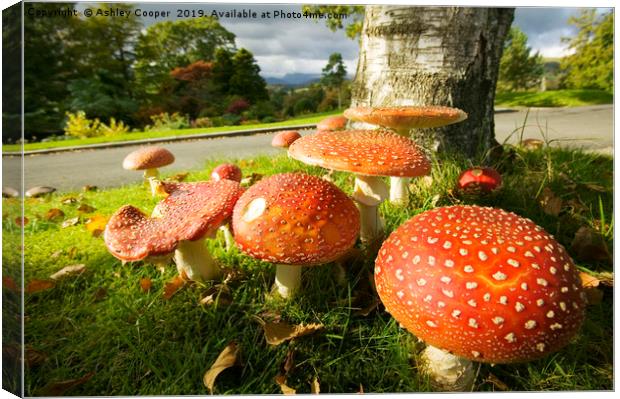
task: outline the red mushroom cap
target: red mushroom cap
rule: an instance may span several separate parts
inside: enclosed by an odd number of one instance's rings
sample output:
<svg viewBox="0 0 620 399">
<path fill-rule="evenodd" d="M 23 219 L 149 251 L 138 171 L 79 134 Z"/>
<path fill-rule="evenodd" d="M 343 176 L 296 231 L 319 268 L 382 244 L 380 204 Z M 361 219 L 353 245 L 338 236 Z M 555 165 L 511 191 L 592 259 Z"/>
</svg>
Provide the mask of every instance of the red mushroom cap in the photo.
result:
<svg viewBox="0 0 620 399">
<path fill-rule="evenodd" d="M 223 180 L 195 183 L 176 183 L 165 185 L 169 195 L 156 206 L 154 212 L 159 217 L 149 217 L 138 209 L 130 205 L 123 206 L 108 221 L 104 234 L 104 241 L 109 251 L 117 258 L 126 261 L 136 261 L 148 257 L 165 255 L 175 250 L 178 242 L 184 240 L 195 241 L 212 232 L 231 216 L 233 207 L 242 192 L 240 185 L 232 180 Z"/>
<path fill-rule="evenodd" d="M 358 107 L 350 108 L 344 111 L 344 116 L 349 119 L 368 123 L 384 127 L 392 128 L 398 130 L 403 129 L 440 127 L 462 121 L 467 118 L 467 113 L 457 108 L 441 106 L 404 106 L 402 107 Z"/>
<path fill-rule="evenodd" d="M 344 130 L 348 121 L 347 117 L 341 116 L 330 116 L 320 121 L 317 125 L 317 131 L 333 131 Z"/>
<path fill-rule="evenodd" d="M 502 180 L 501 176 L 495 169 L 488 167 L 475 167 L 466 170 L 461 173 L 458 178 L 457 187 L 458 190 L 468 194 L 489 193 L 497 189 L 501 186 Z"/>
<path fill-rule="evenodd" d="M 360 227 L 360 219 L 359 212 L 352 200 L 335 185 L 317 177 L 299 173 L 276 174 L 263 179 L 249 188 L 241 197 L 235 206 L 232 224 L 235 240 L 242 250 L 255 258 L 276 263 L 308 266 L 327 263 L 343 255 L 356 241 Z"/>
<path fill-rule="evenodd" d="M 123 168 L 129 170 L 142 170 L 162 167 L 173 163 L 175 159 L 173 154 L 168 150 L 162 147 L 154 146 L 150 146 L 141 148 L 132 152 L 126 156 L 123 162 Z"/>
<path fill-rule="evenodd" d="M 307 164 L 320 166 L 324 168 L 361 174 L 365 175 L 414 177 L 428 174 L 430 170 L 430 164 L 422 149 L 411 140 L 387 130 L 379 129 L 375 130 L 353 130 L 334 132 L 320 132 L 312 135 L 308 135 L 296 141 L 288 150 L 291 157 Z"/>
<path fill-rule="evenodd" d="M 236 165 L 227 163 L 218 165 L 214 168 L 211 174 L 211 180 L 218 181 L 224 179 L 232 180 L 237 182 L 241 182 L 242 174 L 241 169 Z"/>
<path fill-rule="evenodd" d="M 271 143 L 273 147 L 283 148 L 287 148 L 295 141 L 301 137 L 300 133 L 298 131 L 294 131 L 282 131 L 276 134 L 273 138 Z"/>
<path fill-rule="evenodd" d="M 500 209 L 471 206 L 451 206 L 431 210 L 415 216 L 393 232 L 383 244 L 376 261 L 375 280 L 378 293 L 389 312 L 412 333 L 429 344 L 459 356 L 482 362 L 503 363 L 526 361 L 541 357 L 562 347 L 575 335 L 584 318 L 585 300 L 578 274 L 568 253 L 554 238 L 530 220 Z"/>
</svg>

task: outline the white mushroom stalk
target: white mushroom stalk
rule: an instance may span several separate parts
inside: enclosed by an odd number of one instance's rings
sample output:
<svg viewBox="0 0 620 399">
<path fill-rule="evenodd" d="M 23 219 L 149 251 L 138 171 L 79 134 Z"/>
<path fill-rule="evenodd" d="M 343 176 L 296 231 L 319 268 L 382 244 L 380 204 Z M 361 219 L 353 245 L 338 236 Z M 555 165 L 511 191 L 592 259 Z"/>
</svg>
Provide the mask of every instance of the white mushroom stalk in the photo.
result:
<svg viewBox="0 0 620 399">
<path fill-rule="evenodd" d="M 276 264 L 276 271 L 274 288 L 282 298 L 290 298 L 294 293 L 298 291 L 301 285 L 301 278 L 302 266 L 281 264 Z"/>
<path fill-rule="evenodd" d="M 234 238 L 230 230 L 229 225 L 228 223 L 219 227 L 219 230 L 222 231 L 222 232 L 224 236 L 225 244 L 226 251 L 230 251 L 231 249 L 234 245 Z"/>
<path fill-rule="evenodd" d="M 219 267 L 212 257 L 206 245 L 205 240 L 190 241 L 186 240 L 180 241 L 174 253 L 174 260 L 180 276 L 184 277 L 184 274 L 189 280 L 196 281 L 205 281 L 217 279 L 221 275 L 221 271 Z"/>
<path fill-rule="evenodd" d="M 410 178 L 406 177 L 390 177 L 390 188 L 389 197 L 390 203 L 395 204 L 393 205 L 403 206 L 407 204 L 409 200 L 409 187 Z"/>
<path fill-rule="evenodd" d="M 445 391 L 462 392 L 471 391 L 474 383 L 476 374 L 473 362 L 467 359 L 453 355 L 448 352 L 429 345 L 423 351 L 421 355 L 422 368 L 431 379 L 431 383 L 434 389 L 440 391 Z"/>
<path fill-rule="evenodd" d="M 388 196 L 388 188 L 382 178 L 377 176 L 356 175 L 352 197 L 353 197 L 360 212 L 360 220 L 361 226 L 360 235 L 360 239 L 365 242 L 373 242 L 383 236 L 383 222 L 379 214 L 379 206 Z"/>
</svg>

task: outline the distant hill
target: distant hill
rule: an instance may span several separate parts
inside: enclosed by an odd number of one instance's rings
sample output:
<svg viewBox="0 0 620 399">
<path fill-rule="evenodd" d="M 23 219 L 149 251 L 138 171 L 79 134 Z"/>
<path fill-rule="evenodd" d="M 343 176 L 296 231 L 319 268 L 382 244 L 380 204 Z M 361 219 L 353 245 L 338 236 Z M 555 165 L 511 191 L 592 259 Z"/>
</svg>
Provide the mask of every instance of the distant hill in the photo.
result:
<svg viewBox="0 0 620 399">
<path fill-rule="evenodd" d="M 269 84 L 273 85 L 294 86 L 304 86 L 319 80 L 321 78 L 321 74 L 295 73 L 289 73 L 281 77 L 265 77 L 265 81 Z"/>
</svg>

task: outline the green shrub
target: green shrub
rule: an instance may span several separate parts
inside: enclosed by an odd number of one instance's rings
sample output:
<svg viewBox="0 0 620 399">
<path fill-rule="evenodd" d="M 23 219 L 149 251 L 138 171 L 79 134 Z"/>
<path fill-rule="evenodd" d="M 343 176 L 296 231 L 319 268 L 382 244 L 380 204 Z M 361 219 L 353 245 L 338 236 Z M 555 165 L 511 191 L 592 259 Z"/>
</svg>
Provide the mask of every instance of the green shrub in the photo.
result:
<svg viewBox="0 0 620 399">
<path fill-rule="evenodd" d="M 192 128 L 206 128 L 211 127 L 213 126 L 213 122 L 211 118 L 207 117 L 200 117 L 196 119 L 191 123 Z"/>
<path fill-rule="evenodd" d="M 176 130 L 188 128 L 190 126 L 188 118 L 186 115 L 181 115 L 176 112 L 171 115 L 165 112 L 159 114 L 150 116 L 150 118 L 153 124 L 151 125 L 147 125 L 144 130 L 147 131 L 157 131 Z"/>
<path fill-rule="evenodd" d="M 96 118 L 93 120 L 88 119 L 84 111 L 77 111 L 76 113 L 66 112 L 67 120 L 64 130 L 65 134 L 71 136 L 81 138 L 94 137 L 102 135 L 100 128 L 101 122 Z"/>
</svg>

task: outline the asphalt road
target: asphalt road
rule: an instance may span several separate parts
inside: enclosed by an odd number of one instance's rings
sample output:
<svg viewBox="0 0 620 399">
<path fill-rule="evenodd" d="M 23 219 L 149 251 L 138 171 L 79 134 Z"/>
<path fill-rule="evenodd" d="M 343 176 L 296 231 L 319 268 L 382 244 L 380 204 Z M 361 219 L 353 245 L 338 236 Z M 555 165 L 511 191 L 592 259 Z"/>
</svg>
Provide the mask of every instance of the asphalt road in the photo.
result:
<svg viewBox="0 0 620 399">
<path fill-rule="evenodd" d="M 495 113 L 496 135 L 498 141 L 516 143 L 519 139 L 525 122 L 522 138 L 542 138 L 543 131 L 549 140 L 553 140 L 553 145 L 560 145 L 576 147 L 613 154 L 613 105 L 570 108 L 531 109 L 526 122 L 526 110 Z M 119 186 L 141 181 L 141 172 L 125 171 L 121 166 L 123 158 L 138 146 L 128 146 L 115 148 L 66 152 L 25 156 L 24 161 L 25 188 L 41 185 L 49 185 L 61 191 L 79 190 L 85 185 L 95 185 L 101 188 Z M 273 134 L 261 134 L 257 135 L 175 142 L 163 144 L 175 154 L 176 162 L 163 170 L 168 171 L 180 171 L 204 167 L 206 161 L 210 159 L 233 158 L 244 158 L 259 155 L 277 154 L 279 152 L 269 146 Z M 2 185 L 20 188 L 19 177 L 21 167 L 21 158 L 12 156 L 3 156 Z"/>
</svg>

